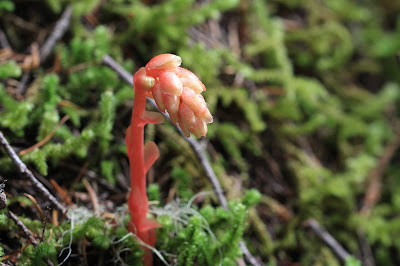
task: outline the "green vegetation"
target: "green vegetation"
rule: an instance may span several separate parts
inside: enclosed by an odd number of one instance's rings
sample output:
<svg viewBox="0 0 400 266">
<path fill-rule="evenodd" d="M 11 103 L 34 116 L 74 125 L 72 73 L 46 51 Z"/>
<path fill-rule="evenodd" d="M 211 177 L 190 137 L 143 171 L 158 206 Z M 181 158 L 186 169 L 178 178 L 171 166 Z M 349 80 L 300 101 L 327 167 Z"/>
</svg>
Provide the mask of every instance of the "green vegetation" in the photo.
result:
<svg viewBox="0 0 400 266">
<path fill-rule="evenodd" d="M 75 218 L 56 225 L 48 220 L 43 240 L 35 249 L 31 244 L 16 257 L 20 265 L 42 265 L 44 257 L 61 264 L 69 251 L 82 257 L 84 250 L 91 265 L 100 258 L 119 264 L 140 265 L 143 250 L 134 237 L 128 234 L 125 202 L 128 186 L 125 132 L 130 120 L 133 92 L 111 69 L 101 63 L 103 55 L 109 54 L 132 74 L 155 55 L 169 52 L 181 56 L 185 67 L 196 73 L 207 87 L 204 94 L 214 118 L 205 142 L 210 161 L 229 200 L 230 211 L 221 207 L 194 153 L 170 124 L 147 126 L 144 139 L 156 141 L 162 155 L 150 172 L 149 198 L 152 202 L 152 212 L 163 226 L 158 231 L 156 248 L 160 253 L 153 255 L 156 266 L 176 262 L 180 265 L 234 265 L 241 254 L 238 243 L 245 240 L 252 254 L 269 265 L 291 262 L 306 265 L 340 265 L 340 259 L 303 224 L 310 218 L 316 219 L 353 256 L 346 258 L 346 265 L 359 265 L 365 257 L 365 247 L 370 248 L 376 265 L 400 265 L 400 219 L 397 214 L 400 209 L 399 150 L 400 65 L 396 59 L 400 49 L 400 4 L 396 1 L 305 0 L 229 0 L 205 1 L 183 0 L 158 1 L 120 0 L 47 1 L 35 2 L 0 0 L 0 25 L 15 54 L 0 51 L 0 129 L 17 152 L 30 147 L 52 134 L 51 138 L 38 148 L 20 157 L 26 164 L 49 180 L 53 178 L 79 207 L 70 209 Z M 8 156 L 0 150 L 0 177 L 7 180 L 8 205 L 39 240 L 44 225 L 32 202 L 23 197 L 23 193 L 32 194 L 45 212 L 46 199 L 22 182 Z M 69 30 L 57 44 L 50 57 L 37 68 L 26 70 L 21 63 L 35 41 L 41 45 L 68 4 L 72 4 L 73 14 Z M 11 243 L 0 249 L 1 256 L 20 249 L 28 242 L 16 234 L 18 227 L 3 214 L 0 218 L 0 243 Z M 94 175 L 90 182 L 95 189 L 100 205 L 100 212 L 95 214 L 82 179 Z M 21 91 L 19 86 L 25 72 L 31 72 L 30 79 Z M 84 263 L 72 255 L 68 260 L 71 264 Z M 104 213 L 112 214 L 113 218 L 105 218 Z M 11 23 L 16 16 L 20 23 Z"/>
</svg>

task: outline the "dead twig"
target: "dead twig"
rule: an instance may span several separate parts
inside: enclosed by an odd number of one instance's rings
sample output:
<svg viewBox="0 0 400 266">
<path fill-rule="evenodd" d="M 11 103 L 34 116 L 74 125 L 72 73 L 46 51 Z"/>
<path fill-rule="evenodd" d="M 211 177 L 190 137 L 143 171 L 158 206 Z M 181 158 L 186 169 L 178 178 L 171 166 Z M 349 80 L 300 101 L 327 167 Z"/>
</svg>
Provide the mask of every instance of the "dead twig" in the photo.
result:
<svg viewBox="0 0 400 266">
<path fill-rule="evenodd" d="M 1 261 L 3 261 L 10 260 L 18 255 L 28 247 L 32 242 L 30 239 L 22 248 L 4 256 L 0 257 Z M 9 265 L 10 264 L 6 264 L 2 263 L 0 265 L 3 266 Z"/>
<path fill-rule="evenodd" d="M 46 60 L 55 45 L 61 38 L 64 34 L 68 28 L 69 26 L 72 14 L 72 7 L 73 6 L 69 5 L 67 7 L 60 18 L 57 22 L 55 26 L 53 31 L 42 46 L 40 50 L 40 61 L 42 62 Z"/>
<path fill-rule="evenodd" d="M 29 243 L 30 241 L 36 248 L 38 245 L 38 243 L 26 226 L 24 225 L 12 211 L 8 211 L 7 214 L 7 216 L 13 220 L 16 225 L 20 228 L 29 239 Z M 51 266 L 55 266 L 54 265 L 49 258 L 45 258 L 46 263 Z"/>
<path fill-rule="evenodd" d="M 38 212 L 41 219 L 44 219 L 44 214 L 36 199 L 31 195 L 27 193 L 24 193 L 25 196 L 30 200 L 37 211 Z"/>
<path fill-rule="evenodd" d="M 396 136 L 392 141 L 388 143 L 377 165 L 370 173 L 368 177 L 368 185 L 365 194 L 362 207 L 360 213 L 365 216 L 369 216 L 370 210 L 378 201 L 380 197 L 381 191 L 382 180 L 385 169 L 387 168 L 396 151 L 400 146 L 400 133 L 396 131 Z"/>
<path fill-rule="evenodd" d="M 54 179 L 51 179 L 50 182 L 53 186 L 54 188 L 57 192 L 59 196 L 67 205 L 72 206 L 73 204 L 72 200 L 71 200 L 67 191 L 66 191 L 60 186 L 58 184 Z"/>
<path fill-rule="evenodd" d="M 70 4 L 65 10 L 60 18 L 57 22 L 55 26 L 53 31 L 40 48 L 39 55 L 39 62 L 44 62 L 48 57 L 53 49 L 55 45 L 61 38 L 65 33 L 69 26 L 71 20 L 72 14 L 72 8 Z M 21 79 L 18 89 L 22 95 L 23 94 L 27 85 L 31 78 L 31 71 L 25 71 Z"/>
<path fill-rule="evenodd" d="M 0 132 L 0 146 L 2 146 L 13 162 L 17 168 L 19 173 L 26 178 L 29 179 L 36 188 L 51 202 L 63 213 L 66 213 L 66 208 L 47 190 L 42 183 L 39 182 L 33 174 L 21 160 L 12 148 L 6 139 L 1 131 Z"/>
<path fill-rule="evenodd" d="M 305 226 L 311 228 L 314 233 L 332 250 L 336 257 L 340 259 L 343 263 L 350 255 L 340 244 L 330 233 L 321 227 L 319 223 L 315 219 L 311 218 L 305 222 Z"/>
<path fill-rule="evenodd" d="M 5 34 L 1 29 L 0 31 L 0 45 L 2 49 L 9 49 L 11 48 L 10 43 L 9 43 L 7 38 Z"/>
<path fill-rule="evenodd" d="M 36 247 L 38 244 L 38 243 L 26 226 L 24 225 L 12 211 L 8 211 L 7 214 L 8 217 L 12 219 L 17 226 L 22 230 L 26 237 L 27 237 L 31 240 L 32 244 Z"/>
<path fill-rule="evenodd" d="M 90 184 L 87 180 L 88 179 L 83 179 L 82 182 L 89 194 L 93 207 L 94 213 L 97 214 L 99 213 L 99 204 L 97 196 L 94 190 Z"/>
<path fill-rule="evenodd" d="M 197 141 L 191 138 L 186 138 L 180 129 L 176 127 L 178 131 L 184 138 L 189 144 L 192 148 L 200 162 L 203 168 L 206 175 L 212 184 L 213 187 L 221 204 L 225 209 L 229 209 L 227 202 L 227 200 L 224 194 L 221 186 L 215 174 L 207 157 L 201 144 Z M 102 60 L 105 65 L 109 67 L 113 70 L 126 82 L 133 87 L 132 75 L 130 74 L 120 65 L 112 58 L 108 55 L 105 55 Z M 247 248 L 245 242 L 241 241 L 239 244 L 242 251 L 247 261 L 252 265 L 256 266 L 261 265 L 252 255 Z M 153 108 L 161 113 L 166 119 L 170 121 L 168 114 L 163 113 L 159 111 L 155 102 L 153 99 L 147 98 L 147 102 L 150 103 Z"/>
</svg>

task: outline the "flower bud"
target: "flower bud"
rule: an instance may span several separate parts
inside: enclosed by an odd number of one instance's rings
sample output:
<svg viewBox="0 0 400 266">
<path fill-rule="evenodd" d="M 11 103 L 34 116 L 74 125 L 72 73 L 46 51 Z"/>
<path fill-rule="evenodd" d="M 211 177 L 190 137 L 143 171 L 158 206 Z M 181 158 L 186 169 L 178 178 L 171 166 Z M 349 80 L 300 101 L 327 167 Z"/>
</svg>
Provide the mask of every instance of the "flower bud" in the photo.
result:
<svg viewBox="0 0 400 266">
<path fill-rule="evenodd" d="M 181 63 L 181 57 L 171 54 L 163 54 L 152 58 L 145 67 L 144 74 L 142 69 L 138 71 L 140 77 L 136 79 L 146 84 L 144 89 L 148 91 L 154 99 L 159 109 L 163 112 L 167 111 L 173 124 L 179 123 L 179 126 L 182 130 L 185 136 L 189 137 L 191 132 L 198 137 L 205 135 L 207 131 L 207 124 L 212 122 L 213 118 L 201 93 L 207 89 L 199 78 L 189 70 L 179 67 Z M 151 117 L 145 121 L 156 122 L 160 120 L 156 117 Z"/>
<path fill-rule="evenodd" d="M 174 94 L 172 95 L 180 96 L 182 92 L 183 88 L 182 82 L 176 74 L 172 72 L 163 71 L 159 76 L 159 82 L 161 89 L 162 93 L 167 94 Z"/>
<path fill-rule="evenodd" d="M 180 78 L 184 86 L 188 87 L 192 89 L 197 93 L 201 93 L 206 90 L 206 87 L 205 86 L 195 74 L 188 70 L 180 67 L 178 67 L 172 70 L 180 77 Z"/>
<path fill-rule="evenodd" d="M 200 136 L 205 136 L 207 132 L 207 126 L 206 122 L 201 119 L 197 118 L 196 119 L 195 124 L 190 127 L 189 128 L 190 132 L 191 132 L 198 138 L 202 137 Z"/>
<path fill-rule="evenodd" d="M 201 81 L 200 83 L 195 80 L 191 79 L 190 79 L 183 77 L 184 78 L 180 78 L 181 82 L 183 85 L 183 86 L 191 88 L 194 92 L 198 94 L 203 92 L 203 89 L 204 91 Z"/>
<path fill-rule="evenodd" d="M 162 54 L 155 57 L 148 62 L 145 67 L 146 69 L 147 74 L 151 76 L 155 75 L 160 72 L 158 71 L 161 70 L 166 70 L 175 68 L 180 66 L 182 61 L 180 57 L 176 55 L 170 54 Z"/>
<path fill-rule="evenodd" d="M 199 94 L 196 94 L 194 91 L 187 87 L 184 87 L 183 90 L 181 97 L 183 102 L 192 110 L 195 114 L 199 112 L 203 113 L 205 108 L 206 110 L 207 108 L 204 98 Z"/>
<path fill-rule="evenodd" d="M 198 117 L 205 121 L 207 123 L 211 123 L 213 122 L 213 118 L 208 108 L 204 108 L 201 112 L 197 112 L 196 115 Z"/>
<path fill-rule="evenodd" d="M 185 136 L 185 137 L 189 138 L 190 136 L 190 132 L 188 128 L 182 120 L 181 116 L 180 118 L 179 116 L 179 127 L 180 127 L 182 131 Z"/>
<path fill-rule="evenodd" d="M 152 94 L 155 101 L 157 105 L 157 106 L 161 112 L 165 112 L 165 106 L 164 101 L 162 97 L 162 94 L 160 84 L 157 82 L 153 88 L 152 90 Z"/>
<path fill-rule="evenodd" d="M 192 126 L 196 121 L 196 117 L 192 110 L 188 107 L 182 101 L 179 107 L 179 112 L 180 118 L 181 118 L 183 123 L 188 127 Z"/>
<path fill-rule="evenodd" d="M 162 98 L 164 102 L 166 109 L 168 112 L 170 116 L 170 118 L 173 124 L 176 125 L 178 122 L 179 113 L 178 113 L 180 101 L 180 99 L 178 96 L 170 94 L 166 94 L 162 93 Z"/>
<path fill-rule="evenodd" d="M 146 75 L 146 72 L 144 67 L 142 67 L 134 74 L 133 79 L 134 86 L 136 87 L 138 86 L 147 91 L 150 91 L 154 85 L 155 83 L 155 79 Z"/>
</svg>

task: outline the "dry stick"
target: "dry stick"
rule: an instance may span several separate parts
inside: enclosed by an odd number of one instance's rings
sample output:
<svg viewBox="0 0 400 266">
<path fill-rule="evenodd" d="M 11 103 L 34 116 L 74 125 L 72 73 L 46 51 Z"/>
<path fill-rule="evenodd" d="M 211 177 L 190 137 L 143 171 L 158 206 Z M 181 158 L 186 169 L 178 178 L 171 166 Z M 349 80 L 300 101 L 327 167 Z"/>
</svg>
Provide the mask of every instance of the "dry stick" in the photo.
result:
<svg viewBox="0 0 400 266">
<path fill-rule="evenodd" d="M 319 223 L 315 219 L 311 218 L 305 222 L 305 226 L 306 226 L 312 229 L 315 234 L 325 243 L 342 262 L 346 262 L 345 261 L 350 255 L 340 244 L 331 234 L 321 227 Z"/>
<path fill-rule="evenodd" d="M 99 213 L 99 202 L 96 193 L 90 184 L 87 180 L 88 179 L 83 179 L 82 182 L 89 194 L 89 196 L 91 200 L 93 207 L 93 208 L 95 215 L 98 215 Z"/>
<path fill-rule="evenodd" d="M 40 61 L 43 62 L 49 55 L 55 45 L 61 38 L 64 34 L 68 28 L 69 26 L 72 14 L 72 7 L 73 6 L 69 5 L 67 7 L 60 18 L 57 22 L 53 31 L 49 37 L 47 39 L 43 45 L 40 50 Z"/>
<path fill-rule="evenodd" d="M 45 188 L 43 184 L 39 182 L 33 174 L 21 160 L 12 148 L 6 139 L 1 131 L 0 132 L 0 146 L 4 146 L 3 147 L 13 162 L 17 167 L 18 170 L 21 175 L 25 177 L 30 179 L 30 180 L 37 189 L 41 191 L 43 195 L 55 205 L 62 213 L 66 213 L 66 208 Z"/>
<path fill-rule="evenodd" d="M 44 62 L 50 54 L 55 45 L 61 38 L 65 33 L 69 26 L 71 20 L 72 12 L 72 6 L 68 5 L 60 18 L 57 22 L 52 32 L 40 49 L 40 63 Z M 18 90 L 23 94 L 27 83 L 29 82 L 31 75 L 31 71 L 26 71 L 22 76 Z"/>
<path fill-rule="evenodd" d="M 4 32 L 0 29 L 0 47 L 3 49 L 7 49 L 11 48 L 10 43 L 9 43 L 7 38 Z"/>
<path fill-rule="evenodd" d="M 219 200 L 221 204 L 225 209 L 229 208 L 221 186 L 211 166 L 203 149 L 201 144 L 197 141 L 193 139 L 184 137 L 185 140 L 187 141 L 194 151 L 202 166 L 204 170 L 206 175 L 210 180 Z M 130 74 L 120 65 L 112 58 L 108 55 L 104 55 L 103 59 L 103 63 L 112 69 L 126 82 L 133 87 L 132 75 Z M 261 265 L 251 254 L 247 248 L 245 242 L 241 241 L 239 245 L 247 261 L 251 264 L 255 266 Z M 152 106 L 152 107 L 158 111 L 166 117 L 170 122 L 169 115 L 159 111 L 158 107 L 153 99 L 147 98 L 147 100 Z M 184 135 L 180 129 L 176 127 L 176 128 L 183 137 Z"/>
<path fill-rule="evenodd" d="M 22 221 L 20 221 L 16 215 L 11 211 L 8 211 L 7 214 L 15 223 L 24 233 L 30 240 L 35 247 L 39 246 L 38 245 L 38 243 L 26 226 L 24 225 Z M 49 258 L 45 258 L 46 263 L 51 266 L 55 266 L 54 265 Z M 0 133 L 1 135 L 1 131 Z"/>
<path fill-rule="evenodd" d="M 8 217 L 12 219 L 15 223 L 24 233 L 32 242 L 32 243 L 35 247 L 39 244 L 38 243 L 35 238 L 34 238 L 32 234 L 27 228 L 18 218 L 12 211 L 8 211 L 7 214 Z"/>
<path fill-rule="evenodd" d="M 363 216 L 367 219 L 370 214 L 370 212 L 373 207 L 379 200 L 381 193 L 382 185 L 382 181 L 384 173 L 397 150 L 400 146 L 400 137 L 399 126 L 394 124 L 395 138 L 388 143 L 385 148 L 376 166 L 370 173 L 367 178 L 367 186 L 364 197 L 362 207 L 359 212 Z M 362 254 L 363 263 L 362 264 L 366 266 L 374 266 L 375 264 L 374 258 L 372 254 L 371 248 L 368 243 L 365 232 L 362 228 L 358 228 L 357 232 L 359 239 L 360 246 Z"/>
<path fill-rule="evenodd" d="M 368 186 L 367 186 L 363 202 L 363 205 L 360 212 L 363 216 L 368 217 L 371 209 L 378 201 L 380 197 L 381 191 L 381 185 L 384 172 L 387 168 L 395 153 L 400 146 L 400 133 L 395 131 L 396 135 L 395 138 L 389 142 L 384 151 L 378 162 L 377 166 L 371 171 L 368 177 Z"/>
</svg>

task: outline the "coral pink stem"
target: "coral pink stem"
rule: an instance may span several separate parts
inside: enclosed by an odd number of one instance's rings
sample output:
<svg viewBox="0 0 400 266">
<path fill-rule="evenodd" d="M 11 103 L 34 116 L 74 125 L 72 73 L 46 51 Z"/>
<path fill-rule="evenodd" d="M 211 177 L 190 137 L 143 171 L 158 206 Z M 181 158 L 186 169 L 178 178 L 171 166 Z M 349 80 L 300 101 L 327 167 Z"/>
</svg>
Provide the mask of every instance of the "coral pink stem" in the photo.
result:
<svg viewBox="0 0 400 266">
<path fill-rule="evenodd" d="M 154 246 L 156 239 L 155 229 L 161 225 L 154 219 L 148 218 L 149 205 L 146 190 L 146 173 L 149 168 L 159 156 L 159 150 L 154 142 L 149 142 L 144 145 L 144 126 L 148 123 L 158 124 L 163 122 L 164 118 L 160 113 L 145 111 L 147 94 L 153 97 L 162 112 L 168 111 L 172 122 L 179 125 L 186 136 L 190 138 L 190 131 L 199 138 L 207 134 L 207 124 L 212 122 L 213 118 L 207 107 L 204 98 L 200 93 L 206 89 L 204 85 L 192 72 L 179 67 L 181 63 L 181 57 L 171 54 L 163 54 L 155 57 L 144 67 L 140 68 L 133 76 L 135 94 L 131 125 L 128 129 L 126 137 L 127 151 L 130 163 L 131 189 L 128 201 L 128 205 L 131 216 L 129 230 L 134 233 L 149 246 Z M 144 261 L 146 266 L 152 265 L 152 253 L 146 249 L 144 256 Z"/>
<path fill-rule="evenodd" d="M 127 149 L 130 149 L 131 153 L 128 150 L 128 154 L 131 154 L 130 159 L 130 171 L 131 187 L 136 186 L 140 191 L 143 198 L 147 198 L 146 191 L 146 182 L 144 162 L 144 126 L 141 122 L 141 118 L 145 110 L 146 98 L 146 93 L 141 89 L 135 86 L 135 93 L 134 104 L 132 114 L 132 118 L 130 130 L 131 138 L 131 147 L 127 147 Z"/>
<path fill-rule="evenodd" d="M 149 209 L 148 200 L 146 192 L 146 173 L 144 153 L 144 127 L 147 121 L 143 121 L 143 115 L 145 111 L 146 99 L 146 91 L 141 87 L 140 83 L 137 84 L 135 84 L 135 93 L 134 104 L 132 112 L 132 116 L 131 125 L 128 129 L 126 140 L 127 144 L 127 153 L 129 157 L 130 167 L 131 190 L 128 201 L 128 205 L 131 215 L 129 230 L 134 233 L 144 242 L 148 245 L 154 246 L 156 240 L 156 236 L 154 228 L 159 226 L 157 222 L 146 217 Z M 152 265 L 152 256 L 150 250 L 145 250 L 144 258 L 144 262 L 146 266 Z"/>
</svg>

